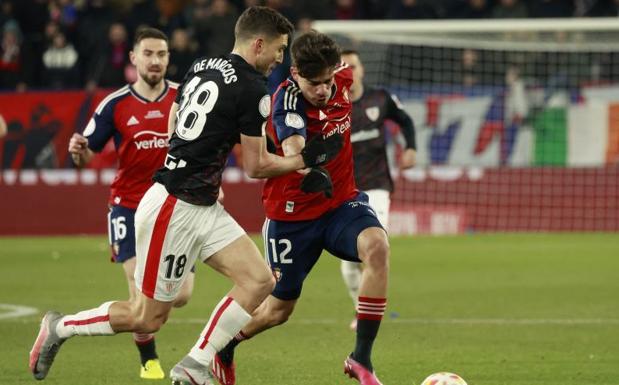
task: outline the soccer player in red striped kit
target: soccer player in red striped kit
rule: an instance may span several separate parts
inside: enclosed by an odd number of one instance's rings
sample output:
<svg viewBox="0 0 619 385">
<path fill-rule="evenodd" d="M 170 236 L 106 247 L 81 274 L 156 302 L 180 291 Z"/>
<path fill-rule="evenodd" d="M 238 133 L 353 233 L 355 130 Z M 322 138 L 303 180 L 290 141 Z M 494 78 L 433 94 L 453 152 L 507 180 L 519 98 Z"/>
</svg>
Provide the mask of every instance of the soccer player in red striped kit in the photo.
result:
<svg viewBox="0 0 619 385">
<path fill-rule="evenodd" d="M 263 230 L 264 243 L 269 263 L 277 282 L 274 290 L 252 315 L 252 319 L 217 356 L 213 363 L 213 373 L 222 385 L 231 385 L 235 383 L 234 349 L 241 341 L 286 321 L 293 311 L 302 290 L 303 283 L 324 249 L 340 259 L 365 263 L 360 286 L 357 310 L 358 323 L 355 347 L 344 363 L 344 371 L 363 385 L 380 385 L 371 361 L 372 347 L 385 311 L 389 262 L 389 245 L 387 235 L 369 204 L 366 195 L 357 190 L 354 179 L 351 137 L 351 100 L 352 70 L 340 59 L 340 49 L 330 37 L 314 31 L 299 36 L 292 45 L 291 52 L 293 63 L 290 77 L 280 85 L 273 97 L 273 114 L 267 130 L 275 144 L 277 154 L 287 156 L 298 154 L 312 138 L 341 136 L 345 143 L 337 157 L 320 167 L 270 178 L 266 182 L 263 193 L 263 201 L 267 217 Z"/>
</svg>

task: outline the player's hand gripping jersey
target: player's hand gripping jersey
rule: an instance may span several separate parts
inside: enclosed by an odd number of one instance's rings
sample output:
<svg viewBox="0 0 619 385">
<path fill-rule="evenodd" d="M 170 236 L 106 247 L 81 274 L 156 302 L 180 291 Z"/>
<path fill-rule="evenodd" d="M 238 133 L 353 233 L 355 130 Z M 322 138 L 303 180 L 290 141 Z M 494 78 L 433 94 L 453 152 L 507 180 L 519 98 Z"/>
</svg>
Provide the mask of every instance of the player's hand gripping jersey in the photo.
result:
<svg viewBox="0 0 619 385">
<path fill-rule="evenodd" d="M 300 188 L 304 175 L 294 172 L 268 179 L 263 190 L 263 200 L 267 218 L 284 221 L 298 221 L 316 219 L 326 212 L 339 206 L 344 202 L 354 198 L 357 192 L 354 180 L 352 153 L 352 146 L 350 142 L 351 114 L 352 105 L 349 96 L 349 90 L 352 83 L 352 72 L 345 63 L 336 68 L 332 96 L 325 107 L 316 107 L 305 100 L 299 87 L 292 79 L 288 79 L 279 86 L 273 98 L 273 114 L 267 126 L 268 133 L 274 141 L 278 155 L 283 155 L 281 144 L 285 139 L 293 135 L 302 135 L 308 141 L 316 135 L 341 135 L 344 140 L 344 145 L 337 156 L 322 166 L 330 173 L 333 184 L 333 196 L 330 200 L 322 192 L 310 193 L 302 192 Z"/>
<path fill-rule="evenodd" d="M 176 129 L 170 141 L 170 149 L 163 168 L 156 173 L 155 180 L 164 185 L 169 193 L 186 202 L 198 205 L 211 205 L 216 202 L 226 160 L 234 144 L 240 142 L 240 134 L 251 136 L 262 136 L 264 123 L 270 112 L 270 99 L 266 86 L 266 78 L 238 55 L 230 54 L 224 56 L 200 59 L 195 62 L 185 77 L 177 98 L 178 107 Z"/>
<path fill-rule="evenodd" d="M 111 187 L 109 203 L 133 209 L 137 208 L 139 202 L 144 194 L 152 184 L 152 177 L 156 170 L 162 165 L 166 155 L 168 145 L 167 134 L 168 115 L 173 101 L 177 95 L 177 84 L 166 81 L 165 91 L 154 101 L 148 101 L 136 93 L 130 85 L 124 87 L 106 97 L 99 105 L 83 134 L 88 140 L 88 147 L 95 152 L 100 152 L 110 138 L 113 138 L 119 161 L 118 171 Z"/>
</svg>

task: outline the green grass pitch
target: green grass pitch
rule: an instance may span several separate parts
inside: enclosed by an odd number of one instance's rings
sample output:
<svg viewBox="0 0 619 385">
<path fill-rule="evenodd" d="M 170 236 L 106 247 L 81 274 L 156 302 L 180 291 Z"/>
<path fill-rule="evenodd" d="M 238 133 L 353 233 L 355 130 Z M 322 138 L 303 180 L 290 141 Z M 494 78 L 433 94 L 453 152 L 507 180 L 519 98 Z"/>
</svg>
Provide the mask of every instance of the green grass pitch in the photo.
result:
<svg viewBox="0 0 619 385">
<path fill-rule="evenodd" d="M 474 235 L 455 237 L 392 238 L 391 278 L 387 313 L 374 348 L 374 365 L 384 385 L 418 385 L 426 375 L 442 370 L 458 373 L 473 385 L 619 385 L 619 234 L 528 234 Z M 105 237 L 74 237 L 70 238 L 0 238 L 0 385 L 35 384 L 28 370 L 28 353 L 38 330 L 39 317 L 47 309 L 73 312 L 97 306 L 106 300 L 126 298 L 127 289 L 120 267 L 109 263 Z M 342 375 L 342 362 L 353 346 L 354 335 L 347 327 L 354 311 L 340 277 L 338 260 L 324 254 L 305 284 L 304 292 L 291 321 L 240 345 L 237 351 L 238 385 L 341 385 L 357 383 Z M 133 384 L 169 384 L 168 380 L 147 382 L 138 378 L 138 354 L 128 334 L 111 337 L 74 338 L 64 345 L 45 383 L 66 385 Z M 186 307 L 173 312 L 169 321 L 158 334 L 157 343 L 162 363 L 167 371 L 192 346 L 217 301 L 225 294 L 231 284 L 205 266 L 198 266 L 194 296 Z M 39 313 L 17 318 L 8 317 L 8 304 L 37 308 Z"/>
</svg>

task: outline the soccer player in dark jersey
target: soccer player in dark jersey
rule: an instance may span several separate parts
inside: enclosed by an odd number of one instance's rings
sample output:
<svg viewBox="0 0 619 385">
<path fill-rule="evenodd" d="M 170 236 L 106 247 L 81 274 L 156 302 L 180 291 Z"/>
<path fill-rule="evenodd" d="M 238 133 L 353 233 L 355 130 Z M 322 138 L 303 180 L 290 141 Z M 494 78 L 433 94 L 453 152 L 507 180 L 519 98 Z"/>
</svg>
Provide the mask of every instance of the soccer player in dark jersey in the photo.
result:
<svg viewBox="0 0 619 385">
<path fill-rule="evenodd" d="M 271 177 L 317 165 L 329 160 L 339 152 L 342 142 L 339 138 L 319 139 L 308 144 L 302 153 L 283 157 L 268 153 L 264 129 L 271 107 L 265 77 L 281 61 L 293 27 L 285 17 L 268 7 L 250 7 L 239 17 L 235 29 L 235 45 L 231 54 L 210 58 L 200 58 L 192 66 L 179 89 L 179 95 L 171 110 L 177 117 L 165 164 L 155 175 L 155 182 L 141 200 L 135 215 L 136 247 L 137 254 L 135 280 L 138 291 L 135 301 L 109 301 L 96 308 L 66 316 L 54 311 L 47 312 L 30 355 L 30 368 L 36 379 L 45 378 L 61 345 L 72 336 L 111 335 L 121 332 L 153 333 L 164 324 L 193 263 L 199 259 L 234 282 L 233 288 L 217 305 L 193 348 L 169 373 L 174 385 L 211 384 L 210 364 L 216 352 L 223 348 L 251 319 L 251 314 L 273 289 L 275 280 L 256 246 L 216 199 L 226 159 L 233 144 L 240 141 L 243 151 L 244 168 L 250 177 L 259 178 Z"/>
<path fill-rule="evenodd" d="M 399 165 L 400 169 L 407 169 L 415 166 L 416 154 L 416 146 L 414 124 L 412 119 L 403 109 L 401 104 L 396 96 L 391 94 L 384 88 L 367 87 L 363 84 L 364 68 L 357 51 L 352 50 L 343 50 L 341 59 L 351 67 L 353 74 L 353 83 L 350 90 L 350 95 L 353 102 L 351 141 L 353 145 L 353 154 L 356 184 L 359 189 L 368 195 L 370 205 L 375 211 L 382 225 L 387 228 L 389 219 L 390 197 L 394 187 L 387 156 L 386 129 L 385 121 L 389 119 L 398 124 L 405 141 L 405 147 L 400 154 Z M 342 260 L 341 265 L 342 275 L 356 309 L 362 270 L 360 263 Z M 351 329 L 355 330 L 357 322 L 356 317 L 351 323 Z"/>
<path fill-rule="evenodd" d="M 169 58 L 167 35 L 157 29 L 145 28 L 137 32 L 130 58 L 138 73 L 137 82 L 125 86 L 107 96 L 98 106 L 82 135 L 75 133 L 69 142 L 69 151 L 76 165 L 82 167 L 90 162 L 96 152 L 100 152 L 112 137 L 120 161 L 116 176 L 112 183 L 109 201 L 108 228 L 113 261 L 122 265 L 128 284 L 130 302 L 137 298 L 134 277 L 136 262 L 136 249 L 134 225 L 134 216 L 139 202 L 152 183 L 152 176 L 162 165 L 167 153 L 168 114 L 176 97 L 178 84 L 164 80 Z M 133 337 L 140 353 L 141 362 L 140 377 L 147 379 L 163 379 L 164 375 L 156 352 L 154 335 L 150 333 L 134 333 Z M 194 275 L 190 274 L 181 292 L 174 302 L 175 307 L 184 305 L 191 295 Z"/>
<path fill-rule="evenodd" d="M 367 196 L 356 189 L 353 170 L 352 145 L 350 141 L 352 104 L 350 93 L 352 82 L 352 70 L 341 60 L 339 47 L 326 35 L 313 31 L 297 37 L 291 48 L 292 64 L 290 77 L 280 85 L 273 97 L 273 114 L 267 130 L 275 143 L 277 154 L 288 156 L 299 153 L 314 137 L 343 137 L 344 145 L 338 156 L 320 168 L 316 167 L 301 173 L 292 173 L 268 179 L 263 189 L 263 200 L 267 218 L 263 230 L 264 242 L 269 263 L 277 282 L 274 290 L 253 314 L 253 318 L 217 356 L 214 362 L 213 372 L 221 384 L 232 385 L 235 381 L 233 354 L 235 346 L 243 340 L 286 321 L 293 311 L 302 290 L 303 282 L 324 249 L 341 259 L 365 263 L 358 301 L 356 345 L 351 355 L 345 359 L 344 368 L 346 373 L 364 385 L 379 385 L 371 360 L 371 351 L 385 310 L 388 274 L 389 245 L 387 235 L 367 201 Z"/>
</svg>

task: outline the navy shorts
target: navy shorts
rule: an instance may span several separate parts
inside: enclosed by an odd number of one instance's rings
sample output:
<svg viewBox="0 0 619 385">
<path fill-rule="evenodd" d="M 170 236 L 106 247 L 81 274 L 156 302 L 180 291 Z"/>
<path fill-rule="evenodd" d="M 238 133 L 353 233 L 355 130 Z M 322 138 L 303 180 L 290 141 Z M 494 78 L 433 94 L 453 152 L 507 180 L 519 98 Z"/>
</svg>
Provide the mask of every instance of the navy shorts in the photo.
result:
<svg viewBox="0 0 619 385">
<path fill-rule="evenodd" d="M 382 227 L 374 211 L 367 202 L 367 195 L 361 192 L 355 200 L 345 202 L 337 208 L 314 220 L 290 222 L 286 221 L 266 220 L 263 229 L 263 234 L 266 258 L 272 270 L 277 282 L 272 295 L 281 300 L 293 300 L 299 298 L 302 290 L 303 282 L 319 258 L 323 250 L 327 251 L 337 257 L 344 260 L 359 262 L 357 246 L 357 237 L 365 229 L 371 227 Z"/>
<path fill-rule="evenodd" d="M 136 255 L 136 250 L 134 218 L 136 210 L 120 206 L 115 205 L 110 207 L 108 215 L 108 228 L 109 240 L 112 251 L 112 262 L 123 263 Z"/>
</svg>

